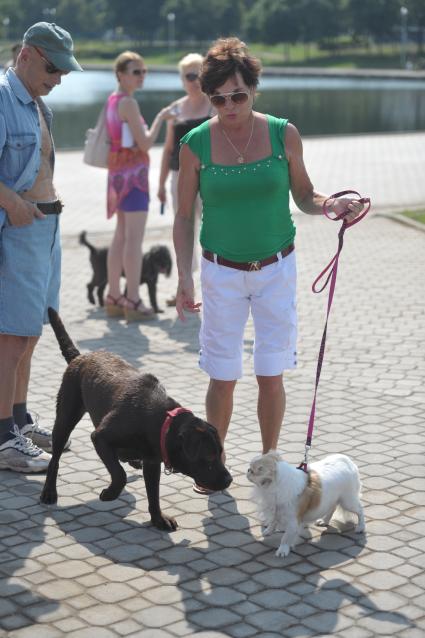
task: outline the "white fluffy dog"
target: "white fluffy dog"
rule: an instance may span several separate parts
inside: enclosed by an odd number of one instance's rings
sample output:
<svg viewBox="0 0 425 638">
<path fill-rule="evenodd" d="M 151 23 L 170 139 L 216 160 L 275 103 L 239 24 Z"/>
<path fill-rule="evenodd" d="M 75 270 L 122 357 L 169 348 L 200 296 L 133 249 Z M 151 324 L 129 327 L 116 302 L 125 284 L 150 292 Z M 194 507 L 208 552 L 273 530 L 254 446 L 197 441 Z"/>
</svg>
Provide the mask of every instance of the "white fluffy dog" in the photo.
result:
<svg viewBox="0 0 425 638">
<path fill-rule="evenodd" d="M 360 500 L 360 482 L 358 468 L 349 457 L 341 454 L 334 454 L 310 465 L 307 473 L 283 461 L 277 451 L 271 450 L 266 454 L 256 457 L 252 460 L 247 472 L 247 478 L 255 484 L 254 495 L 265 527 L 263 535 L 268 535 L 278 530 L 285 530 L 276 556 L 287 556 L 292 548 L 296 545 L 299 535 L 305 525 L 314 521 L 323 526 L 327 526 L 338 506 L 345 512 L 351 512 L 357 515 L 359 521 L 354 531 L 363 532 L 365 528 L 363 509 Z"/>
</svg>

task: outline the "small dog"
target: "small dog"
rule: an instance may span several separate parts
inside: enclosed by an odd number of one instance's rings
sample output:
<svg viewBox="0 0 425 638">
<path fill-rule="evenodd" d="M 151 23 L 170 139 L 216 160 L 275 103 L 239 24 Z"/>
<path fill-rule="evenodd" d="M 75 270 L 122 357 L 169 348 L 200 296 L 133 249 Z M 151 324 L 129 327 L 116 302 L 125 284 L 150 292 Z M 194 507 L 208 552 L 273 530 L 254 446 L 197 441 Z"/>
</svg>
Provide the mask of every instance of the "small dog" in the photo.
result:
<svg viewBox="0 0 425 638">
<path fill-rule="evenodd" d="M 57 490 L 56 485 L 60 458 L 70 434 L 85 412 L 89 413 L 95 428 L 91 436 L 95 450 L 111 475 L 111 484 L 100 493 L 100 499 L 105 501 L 117 499 L 126 484 L 126 474 L 119 461 L 133 462 L 138 459 L 143 461 L 143 472 L 152 524 L 159 529 L 173 531 L 177 526 L 175 519 L 162 513 L 159 500 L 159 488 L 162 460 L 172 472 L 179 472 L 192 477 L 197 484 L 215 491 L 223 490 L 231 484 L 232 478 L 221 461 L 223 450 L 215 427 L 188 411 L 173 412 L 179 405 L 165 390 L 156 377 L 150 374 L 141 374 L 132 366 L 120 357 L 105 351 L 80 354 L 67 333 L 57 313 L 49 307 L 48 314 L 62 353 L 68 364 L 57 398 L 56 417 L 52 435 L 52 457 L 48 467 L 45 484 L 40 499 L 42 503 L 53 504 L 57 502 Z"/>
<path fill-rule="evenodd" d="M 158 307 L 157 300 L 157 282 L 159 274 L 163 274 L 168 278 L 172 270 L 172 260 L 170 252 L 167 246 L 163 245 L 154 245 L 143 257 L 141 279 L 140 284 L 147 283 L 150 303 L 153 309 L 157 313 L 164 312 Z M 82 231 L 79 238 L 80 244 L 87 246 L 90 251 L 90 261 L 93 271 L 92 280 L 87 284 L 88 298 L 91 304 L 95 304 L 94 290 L 96 289 L 98 301 L 100 306 L 104 306 L 104 291 L 107 284 L 107 247 L 97 248 L 88 241 L 86 231 Z"/>
<path fill-rule="evenodd" d="M 295 545 L 304 526 L 314 521 L 323 527 L 328 525 L 337 507 L 344 512 L 351 512 L 357 514 L 358 522 L 355 531 L 359 533 L 365 531 L 365 524 L 363 510 L 360 500 L 360 482 L 358 468 L 349 457 L 341 454 L 334 454 L 310 465 L 308 474 L 284 461 L 276 451 L 272 450 L 267 453 L 253 459 L 247 472 L 247 477 L 255 486 L 254 493 L 264 525 L 264 536 L 268 535 L 278 530 L 285 530 L 276 556 L 286 556 Z"/>
</svg>

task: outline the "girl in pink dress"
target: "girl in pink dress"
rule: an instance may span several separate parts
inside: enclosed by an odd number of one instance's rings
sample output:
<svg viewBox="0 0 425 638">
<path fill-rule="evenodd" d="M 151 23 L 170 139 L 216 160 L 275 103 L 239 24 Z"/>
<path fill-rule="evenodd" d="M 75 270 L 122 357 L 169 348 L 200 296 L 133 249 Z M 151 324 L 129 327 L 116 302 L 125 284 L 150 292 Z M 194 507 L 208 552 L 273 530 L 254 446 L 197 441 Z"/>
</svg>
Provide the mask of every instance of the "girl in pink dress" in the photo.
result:
<svg viewBox="0 0 425 638">
<path fill-rule="evenodd" d="M 149 129 L 140 113 L 138 104 L 133 93 L 143 86 L 146 69 L 143 58 L 134 52 L 126 51 L 116 58 L 114 69 L 118 82 L 118 90 L 108 97 L 106 109 L 106 118 L 111 144 L 108 162 L 107 213 L 108 219 L 115 214 L 117 221 L 114 236 L 108 252 L 108 293 L 105 304 L 106 314 L 111 317 L 125 317 L 129 321 L 137 321 L 155 318 L 155 314 L 152 308 L 145 307 L 139 296 L 139 291 L 142 263 L 142 254 L 141 250 L 145 229 L 149 204 L 149 185 L 148 181 L 149 161 L 148 151 L 157 138 L 163 121 L 171 116 L 169 107 L 161 110 L 157 115 Z M 126 277 L 127 296 L 121 293 L 121 277 L 123 270 Z"/>
</svg>

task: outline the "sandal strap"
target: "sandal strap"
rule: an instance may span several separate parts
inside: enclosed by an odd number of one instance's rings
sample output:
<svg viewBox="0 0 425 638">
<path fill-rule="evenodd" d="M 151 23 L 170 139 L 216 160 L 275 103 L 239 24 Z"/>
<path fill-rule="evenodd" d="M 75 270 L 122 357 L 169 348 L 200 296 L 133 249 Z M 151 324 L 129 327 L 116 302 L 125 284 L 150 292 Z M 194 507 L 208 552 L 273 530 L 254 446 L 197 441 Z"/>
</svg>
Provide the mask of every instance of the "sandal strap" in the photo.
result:
<svg viewBox="0 0 425 638">
<path fill-rule="evenodd" d="M 126 298 L 126 301 L 132 304 L 133 308 L 131 309 L 136 310 L 139 308 L 139 307 L 141 303 L 141 299 L 140 299 L 136 302 L 128 298 Z"/>
<path fill-rule="evenodd" d="M 114 305 L 118 306 L 123 305 L 119 303 L 120 300 L 124 298 L 125 300 L 125 296 L 124 295 L 120 295 L 118 298 L 114 298 L 112 295 L 108 294 L 106 298 L 106 302 L 110 301 L 109 300 L 113 303 L 108 305 Z"/>
</svg>

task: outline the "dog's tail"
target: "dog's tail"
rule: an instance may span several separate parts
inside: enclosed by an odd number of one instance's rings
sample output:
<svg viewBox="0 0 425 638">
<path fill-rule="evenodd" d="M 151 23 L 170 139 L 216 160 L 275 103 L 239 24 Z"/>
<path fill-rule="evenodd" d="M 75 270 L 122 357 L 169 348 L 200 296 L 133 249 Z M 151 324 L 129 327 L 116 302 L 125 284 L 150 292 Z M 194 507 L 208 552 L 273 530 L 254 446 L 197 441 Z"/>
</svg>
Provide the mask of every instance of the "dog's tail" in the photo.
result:
<svg viewBox="0 0 425 638">
<path fill-rule="evenodd" d="M 80 353 L 69 336 L 57 312 L 53 308 L 49 307 L 48 312 L 49 319 L 62 353 L 68 364 L 75 358 L 80 355 Z"/>
<path fill-rule="evenodd" d="M 79 243 L 89 248 L 90 252 L 94 251 L 96 249 L 95 248 L 87 239 L 87 235 L 86 231 L 82 231 L 79 236 Z"/>
</svg>

